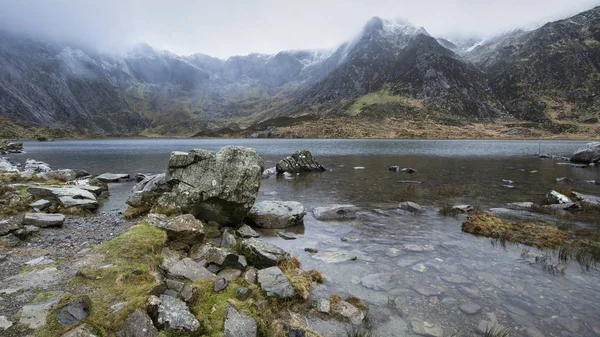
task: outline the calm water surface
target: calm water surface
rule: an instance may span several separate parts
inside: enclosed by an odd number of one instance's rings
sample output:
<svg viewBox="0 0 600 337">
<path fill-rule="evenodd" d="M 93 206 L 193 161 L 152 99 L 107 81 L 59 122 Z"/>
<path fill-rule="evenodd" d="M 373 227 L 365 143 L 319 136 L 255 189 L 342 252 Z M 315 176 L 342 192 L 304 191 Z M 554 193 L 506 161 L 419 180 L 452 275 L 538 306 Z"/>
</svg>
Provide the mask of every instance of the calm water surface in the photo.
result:
<svg viewBox="0 0 600 337">
<path fill-rule="evenodd" d="M 488 238 L 480 238 L 461 232 L 462 218 L 442 217 L 437 213 L 440 204 L 470 203 L 486 209 L 517 201 L 537 201 L 557 184 L 555 178 L 565 176 L 573 179 L 573 188 L 581 192 L 600 195 L 600 186 L 587 184 L 586 180 L 600 180 L 599 168 L 576 168 L 531 156 L 539 152 L 569 156 L 586 141 L 462 141 L 386 140 L 150 139 L 128 140 L 110 139 L 44 142 L 25 142 L 26 154 L 13 157 L 17 162 L 32 158 L 48 162 L 53 168 L 79 168 L 94 173 L 156 173 L 164 171 L 171 151 L 185 151 L 195 148 L 217 150 L 226 145 L 241 145 L 255 148 L 265 160 L 267 167 L 297 150 L 308 149 L 329 170 L 323 173 L 298 176 L 290 180 L 273 177 L 262 182 L 259 200 L 293 200 L 302 202 L 307 208 L 334 203 L 352 203 L 362 208 L 358 219 L 346 222 L 319 222 L 307 214 L 304 227 L 291 229 L 300 234 L 298 240 L 286 241 L 266 232 L 266 239 L 300 256 L 305 268 L 316 268 L 324 272 L 327 280 L 313 295 L 326 296 L 334 292 L 344 295 L 356 295 L 366 300 L 371 306 L 371 320 L 378 336 L 413 336 L 411 321 L 425 321 L 437 324 L 444 330 L 444 336 L 472 336 L 481 320 L 496 321 L 513 329 L 510 336 L 600 336 L 600 277 L 597 272 L 582 272 L 578 265 L 571 264 L 564 275 L 552 275 L 533 263 L 531 255 L 522 257 L 523 246 L 493 247 Z M 357 255 L 358 261 L 330 264 L 315 259 L 303 251 L 306 246 L 325 251 L 338 251 Z M 125 198 L 134 183 L 110 184 L 111 195 L 103 210 L 123 209 Z M 425 213 L 418 215 L 406 214 L 395 209 L 397 202 L 409 199 L 425 205 Z M 456 185 L 462 189 L 462 197 L 442 197 L 439 191 Z M 412 175 L 387 171 L 390 165 L 415 168 L 418 172 Z M 409 244 L 432 246 L 432 251 L 413 252 Z M 415 180 L 423 182 L 411 191 L 402 180 Z M 459 308 L 468 305 L 482 308 L 475 313 L 467 313 Z M 316 320 L 309 322 L 317 329 L 327 327 L 328 322 Z M 590 226 L 598 226 L 598 219 L 580 218 Z M 512 188 L 506 187 L 503 179 L 513 181 Z M 354 238 L 346 243 L 339 239 L 347 236 Z M 339 336 L 346 336 L 345 331 L 340 331 Z"/>
</svg>

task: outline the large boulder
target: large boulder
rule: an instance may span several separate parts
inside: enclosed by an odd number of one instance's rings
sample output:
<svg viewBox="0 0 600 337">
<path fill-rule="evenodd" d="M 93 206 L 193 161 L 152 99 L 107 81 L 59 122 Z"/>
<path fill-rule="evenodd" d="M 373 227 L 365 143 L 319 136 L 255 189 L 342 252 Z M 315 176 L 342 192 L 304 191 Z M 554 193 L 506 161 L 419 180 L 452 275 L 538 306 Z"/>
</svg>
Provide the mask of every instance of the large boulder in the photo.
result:
<svg viewBox="0 0 600 337">
<path fill-rule="evenodd" d="M 143 207 L 151 208 L 159 197 L 164 193 L 170 190 L 170 186 L 165 179 L 165 173 L 154 175 L 146 176 L 138 183 L 134 187 L 126 202 L 129 205 L 136 208 Z"/>
<path fill-rule="evenodd" d="M 306 212 L 302 204 L 294 201 L 263 201 L 254 204 L 248 215 L 250 222 L 259 227 L 273 229 L 285 228 L 303 224 L 303 219 Z"/>
<path fill-rule="evenodd" d="M 165 178 L 168 184 L 172 185 L 172 190 L 163 194 L 158 200 L 158 205 L 166 209 L 178 209 L 185 213 L 189 213 L 202 220 L 215 221 L 222 225 L 237 224 L 243 220 L 254 203 L 260 186 L 260 181 L 263 164 L 262 160 L 254 149 L 236 146 L 226 146 L 216 153 L 198 149 L 188 152 L 172 152 Z"/>
<path fill-rule="evenodd" d="M 25 165 L 24 169 L 25 171 L 44 172 L 48 172 L 52 171 L 52 170 L 48 164 L 44 162 L 38 161 L 31 159 L 27 159 Z"/>
<path fill-rule="evenodd" d="M 258 281 L 262 289 L 268 297 L 275 296 L 282 298 L 291 298 L 295 296 L 294 288 L 287 278 L 283 273 L 279 267 L 275 266 L 264 269 L 258 270 Z"/>
<path fill-rule="evenodd" d="M 151 319 L 146 312 L 140 309 L 136 309 L 128 318 L 125 322 L 122 329 L 115 335 L 118 337 L 158 337 L 159 334 L 157 329 L 155 328 Z"/>
<path fill-rule="evenodd" d="M 571 158 L 571 162 L 580 163 L 591 163 L 600 161 L 600 142 L 593 142 L 586 144 L 586 146 L 576 151 Z"/>
<path fill-rule="evenodd" d="M 164 295 L 160 295 L 160 302 L 158 309 L 157 325 L 165 329 L 184 332 L 193 332 L 200 328 L 200 323 L 189 310 L 185 302 L 182 301 L 175 297 Z"/>
<path fill-rule="evenodd" d="M 321 172 L 327 170 L 316 161 L 310 152 L 306 150 L 296 152 L 292 155 L 285 158 L 279 161 L 276 166 L 276 170 L 279 175 L 285 172 L 291 173 L 312 172 Z"/>
<path fill-rule="evenodd" d="M 62 214 L 56 214 L 34 213 L 26 213 L 23 218 L 22 222 L 24 225 L 28 225 L 45 228 L 48 227 L 57 227 L 62 226 L 65 220 L 65 216 Z"/>
</svg>

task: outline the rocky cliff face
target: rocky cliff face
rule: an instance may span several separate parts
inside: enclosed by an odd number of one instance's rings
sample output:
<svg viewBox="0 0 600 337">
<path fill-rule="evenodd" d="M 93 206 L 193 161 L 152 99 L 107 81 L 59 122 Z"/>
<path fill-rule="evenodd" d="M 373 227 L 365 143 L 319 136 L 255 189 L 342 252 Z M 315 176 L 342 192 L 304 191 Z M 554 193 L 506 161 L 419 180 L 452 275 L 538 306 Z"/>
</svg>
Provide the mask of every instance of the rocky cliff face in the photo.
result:
<svg viewBox="0 0 600 337">
<path fill-rule="evenodd" d="M 285 51 L 274 55 L 252 54 L 223 60 L 200 54 L 183 57 L 141 45 L 124 55 L 105 55 L 76 45 L 47 42 L 0 32 L 0 115 L 21 125 L 69 130 L 81 134 L 153 134 L 190 135 L 224 127 L 235 133 L 239 124 L 244 127 L 267 120 L 308 115 L 327 116 L 363 115 L 369 117 L 417 115 L 427 114 L 436 118 L 450 118 L 465 122 L 483 120 L 526 120 L 543 123 L 560 121 L 589 123 L 598 117 L 600 81 L 600 7 L 564 20 L 549 23 L 533 31 L 517 31 L 483 41 L 473 39 L 454 41 L 431 37 L 424 29 L 402 22 L 372 18 L 357 37 L 333 51 Z"/>
</svg>

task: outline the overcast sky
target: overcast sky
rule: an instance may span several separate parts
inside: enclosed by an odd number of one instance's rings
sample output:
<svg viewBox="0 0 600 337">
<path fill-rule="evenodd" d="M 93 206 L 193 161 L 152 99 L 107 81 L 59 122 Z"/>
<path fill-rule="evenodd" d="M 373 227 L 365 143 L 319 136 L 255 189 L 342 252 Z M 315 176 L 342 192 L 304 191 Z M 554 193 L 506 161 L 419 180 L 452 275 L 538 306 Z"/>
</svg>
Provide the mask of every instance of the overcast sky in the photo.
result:
<svg viewBox="0 0 600 337">
<path fill-rule="evenodd" d="M 385 19 L 403 18 L 418 26 L 422 26 L 433 36 L 473 35 L 489 36 L 503 31 L 566 17 L 600 4 L 599 0 L 368 0 L 149 0 L 0 0 L 0 27 L 45 36 L 79 40 L 96 46 L 107 51 L 122 51 L 135 43 L 146 42 L 156 48 L 169 50 L 177 54 L 203 53 L 223 58 L 233 55 L 243 55 L 254 52 L 269 53 L 292 49 L 321 49 L 332 48 L 353 37 L 370 17 L 379 16 Z"/>
</svg>

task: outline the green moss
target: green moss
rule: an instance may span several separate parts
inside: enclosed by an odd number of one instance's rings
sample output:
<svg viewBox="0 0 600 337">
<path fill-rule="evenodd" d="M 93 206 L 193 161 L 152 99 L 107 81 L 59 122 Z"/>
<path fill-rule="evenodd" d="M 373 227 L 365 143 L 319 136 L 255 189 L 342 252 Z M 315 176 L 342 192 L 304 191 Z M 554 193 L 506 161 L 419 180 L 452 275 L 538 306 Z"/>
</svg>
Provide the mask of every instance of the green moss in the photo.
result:
<svg viewBox="0 0 600 337">
<path fill-rule="evenodd" d="M 169 216 L 174 216 L 182 214 L 182 213 L 181 209 L 173 207 L 166 207 L 158 205 L 154 205 L 151 210 L 150 212 L 152 213 L 163 214 Z"/>
<path fill-rule="evenodd" d="M 91 302 L 90 315 L 82 321 L 87 323 L 99 330 L 102 335 L 108 336 L 119 330 L 128 316 L 137 308 L 143 308 L 148 297 L 148 293 L 156 284 L 155 274 L 158 266 L 161 261 L 161 250 L 166 242 L 166 235 L 164 231 L 145 222 L 140 222 L 132 227 L 125 233 L 111 240 L 94 247 L 88 254 L 100 254 L 106 257 L 104 262 L 114 265 L 108 268 L 99 268 L 91 266 L 82 268 L 82 272 L 88 277 L 75 276 L 68 282 L 68 287 L 77 293 L 86 294 Z M 40 337 L 59 336 L 65 331 L 57 323 L 53 313 L 49 318 L 48 325 L 39 332 Z M 124 307 L 115 313 L 109 306 L 124 301 Z"/>
</svg>

